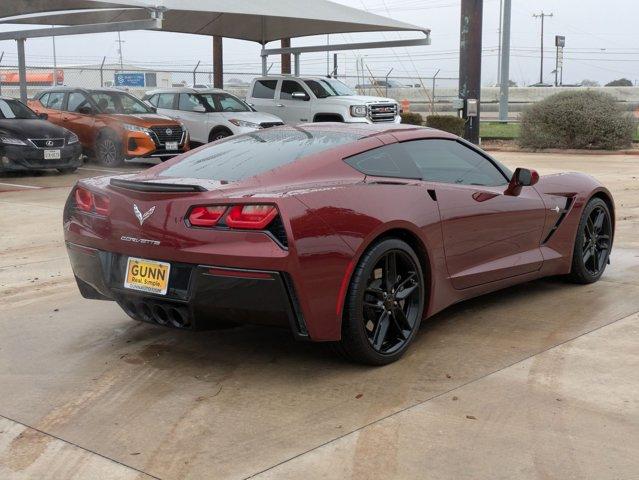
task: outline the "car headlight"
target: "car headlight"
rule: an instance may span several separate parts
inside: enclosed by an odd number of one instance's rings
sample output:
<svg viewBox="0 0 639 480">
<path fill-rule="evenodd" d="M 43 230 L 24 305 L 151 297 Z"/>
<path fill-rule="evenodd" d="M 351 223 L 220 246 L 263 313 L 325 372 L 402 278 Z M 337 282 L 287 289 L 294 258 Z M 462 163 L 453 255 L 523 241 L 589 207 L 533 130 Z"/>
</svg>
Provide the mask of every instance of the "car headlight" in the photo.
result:
<svg viewBox="0 0 639 480">
<path fill-rule="evenodd" d="M 243 120 L 237 119 L 231 119 L 228 121 L 238 127 L 251 128 L 256 129 L 260 129 L 262 128 L 260 124 Z"/>
<path fill-rule="evenodd" d="M 0 144 L 11 145 L 26 145 L 28 144 L 24 141 L 20 139 L 14 137 L 4 136 L 0 136 Z"/>
<path fill-rule="evenodd" d="M 67 144 L 70 145 L 75 144 L 79 142 L 79 140 L 78 136 L 74 133 L 70 133 L 70 134 L 67 140 Z"/>
<path fill-rule="evenodd" d="M 148 128 L 130 124 L 122 124 L 122 126 L 125 130 L 133 132 L 142 132 L 148 134 L 152 133 L 151 132 Z"/>
<path fill-rule="evenodd" d="M 365 117 L 367 114 L 367 107 L 364 105 L 355 105 L 350 107 L 350 110 L 351 116 L 356 117 Z"/>
</svg>

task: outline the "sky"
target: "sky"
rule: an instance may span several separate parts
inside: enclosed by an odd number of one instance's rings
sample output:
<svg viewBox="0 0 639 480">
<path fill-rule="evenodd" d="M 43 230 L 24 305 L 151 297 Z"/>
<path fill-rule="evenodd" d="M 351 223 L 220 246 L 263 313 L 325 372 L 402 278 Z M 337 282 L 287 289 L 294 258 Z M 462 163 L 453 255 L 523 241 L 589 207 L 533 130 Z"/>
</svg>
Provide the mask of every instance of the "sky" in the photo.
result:
<svg viewBox="0 0 639 480">
<path fill-rule="evenodd" d="M 564 84 L 576 83 L 588 78 L 604 84 L 614 79 L 625 77 L 639 84 L 639 0 L 512 0 L 512 26 L 511 79 L 521 85 L 538 82 L 540 70 L 540 21 L 533 17 L 533 13 L 553 13 L 546 20 L 544 41 L 545 45 L 544 82 L 554 82 L 555 55 L 554 35 L 565 35 Z M 339 72 L 354 76 L 357 55 L 362 55 L 367 68 L 375 75 L 383 76 L 392 68 L 391 76 L 406 77 L 430 77 L 437 72 L 439 77 L 458 77 L 460 0 L 335 0 L 339 3 L 432 29 L 432 46 L 339 52 Z M 178 70 L 192 70 L 199 60 L 203 69 L 211 69 L 212 41 L 210 37 L 162 32 L 135 31 L 121 33 L 124 63 L 142 66 L 161 65 Z M 107 63 L 118 61 L 117 33 L 57 37 L 56 45 L 58 65 L 101 63 L 103 57 L 107 57 Z M 497 81 L 498 36 L 500 0 L 484 0 L 482 81 L 485 86 Z M 225 73 L 260 72 L 259 45 L 249 42 L 224 39 Z M 27 64 L 52 64 L 52 38 L 29 39 L 27 49 Z M 416 37 L 415 33 L 391 33 L 331 35 L 327 41 L 334 43 L 387 40 Z M 302 74 L 326 74 L 326 55 L 322 53 L 302 55 Z M 0 41 L 0 53 L 4 51 L 2 65 L 17 64 L 15 41 Z M 293 46 L 326 43 L 327 37 L 293 38 Z M 8 31 L 23 27 L 0 25 L 0 31 Z M 278 59 L 273 58 L 274 71 L 279 71 Z"/>
</svg>

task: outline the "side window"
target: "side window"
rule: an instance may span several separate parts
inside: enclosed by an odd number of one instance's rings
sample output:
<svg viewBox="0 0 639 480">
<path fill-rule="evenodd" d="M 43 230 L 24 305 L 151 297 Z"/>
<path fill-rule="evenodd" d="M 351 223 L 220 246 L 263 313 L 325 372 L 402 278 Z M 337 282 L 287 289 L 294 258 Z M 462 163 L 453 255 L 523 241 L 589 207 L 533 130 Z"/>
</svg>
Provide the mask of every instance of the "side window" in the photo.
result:
<svg viewBox="0 0 639 480">
<path fill-rule="evenodd" d="M 428 139 L 406 142 L 402 144 L 405 148 L 407 154 L 418 168 L 424 180 L 443 183 L 454 184 L 488 186 L 500 186 L 508 183 L 507 179 L 495 165 L 487 158 L 454 140 Z"/>
<path fill-rule="evenodd" d="M 147 98 L 146 97 L 146 101 L 155 107 L 157 107 L 158 100 L 159 96 L 158 94 L 154 94 Z M 144 101 L 144 98 L 143 99 Z"/>
<path fill-rule="evenodd" d="M 46 94 L 42 94 L 39 98 L 39 102 L 45 107 L 47 106 L 47 104 L 49 97 L 50 94 L 48 93 L 44 93 Z"/>
<path fill-rule="evenodd" d="M 64 92 L 51 92 L 48 99 L 47 104 L 47 108 L 61 111 L 64 97 Z"/>
<path fill-rule="evenodd" d="M 201 107 L 203 106 L 195 95 L 191 94 L 179 94 L 179 104 L 178 109 L 184 111 L 194 111 L 194 107 Z"/>
<path fill-rule="evenodd" d="M 157 108 L 164 109 L 168 109 L 173 110 L 174 108 L 173 103 L 174 105 L 174 99 L 175 95 L 173 94 L 163 93 L 165 94 L 160 94 L 156 96 Z"/>
<path fill-rule="evenodd" d="M 67 111 L 72 112 L 78 112 L 81 107 L 85 106 L 89 106 L 88 100 L 82 93 L 76 92 L 70 92 L 67 103 Z"/>
<path fill-rule="evenodd" d="M 293 100 L 292 93 L 304 93 L 308 98 L 308 95 L 302 86 L 296 81 L 288 80 L 283 80 L 280 95 L 280 100 Z"/>
<path fill-rule="evenodd" d="M 355 155 L 345 159 L 345 162 L 357 170 L 367 175 L 376 176 L 398 178 L 421 179 L 421 174 L 412 160 L 406 154 L 402 144 L 398 143 L 384 146 Z"/>
<path fill-rule="evenodd" d="M 277 84 L 277 80 L 259 80 L 255 82 L 252 94 L 252 98 L 275 99 L 275 92 Z"/>
</svg>

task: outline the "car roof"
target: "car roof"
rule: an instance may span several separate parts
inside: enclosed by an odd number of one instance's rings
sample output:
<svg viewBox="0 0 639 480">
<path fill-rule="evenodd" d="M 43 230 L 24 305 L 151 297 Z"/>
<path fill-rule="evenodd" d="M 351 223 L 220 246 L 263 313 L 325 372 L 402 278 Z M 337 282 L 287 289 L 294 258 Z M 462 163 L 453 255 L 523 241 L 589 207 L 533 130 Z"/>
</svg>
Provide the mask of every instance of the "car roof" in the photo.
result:
<svg viewBox="0 0 639 480">
<path fill-rule="evenodd" d="M 306 123 L 293 126 L 289 125 L 275 126 L 268 129 L 270 131 L 279 129 L 284 130 L 296 129 L 297 130 L 310 130 L 318 132 L 333 132 L 338 133 L 346 130 L 362 136 L 360 138 L 377 136 L 390 133 L 405 132 L 418 132 L 420 137 L 455 138 L 459 138 L 453 134 L 432 128 L 406 124 L 384 123 L 369 124 L 367 123 L 356 123 L 326 122 L 318 122 L 314 123 Z"/>
<path fill-rule="evenodd" d="M 340 80 L 332 77 L 323 76 L 319 75 L 315 76 L 296 76 L 291 74 L 289 75 L 285 74 L 283 75 L 270 75 L 261 77 L 257 77 L 254 79 L 255 81 L 260 80 L 277 80 L 281 79 L 296 80 L 328 80 L 326 79 L 335 80 Z"/>
<path fill-rule="evenodd" d="M 47 87 L 41 90 L 38 95 L 45 93 L 54 92 L 71 92 L 78 91 L 87 93 L 92 92 L 122 93 L 131 94 L 125 90 L 121 89 L 104 87 L 94 88 L 87 88 L 64 86 L 50 86 L 52 87 Z"/>
<path fill-rule="evenodd" d="M 203 89 L 190 87 L 175 87 L 171 88 L 163 88 L 150 90 L 146 92 L 147 95 L 151 95 L 161 93 L 190 93 L 194 94 L 211 93 L 229 93 L 222 89 L 214 88 L 207 88 Z"/>
</svg>

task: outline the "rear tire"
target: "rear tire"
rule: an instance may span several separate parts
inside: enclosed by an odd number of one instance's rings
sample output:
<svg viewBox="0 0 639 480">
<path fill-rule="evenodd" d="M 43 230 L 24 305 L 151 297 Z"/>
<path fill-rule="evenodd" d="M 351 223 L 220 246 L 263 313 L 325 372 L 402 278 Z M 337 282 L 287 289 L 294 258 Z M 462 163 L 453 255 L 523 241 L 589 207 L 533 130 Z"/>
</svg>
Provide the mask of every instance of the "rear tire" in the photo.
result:
<svg viewBox="0 0 639 480">
<path fill-rule="evenodd" d="M 423 274 L 419 259 L 411 247 L 401 240 L 392 238 L 383 240 L 376 244 L 365 253 L 353 273 L 344 307 L 341 341 L 335 344 L 336 350 L 348 360 L 369 365 L 379 366 L 391 363 L 399 359 L 408 348 L 419 328 L 424 308 L 425 296 Z"/>
<path fill-rule="evenodd" d="M 104 135 L 99 137 L 96 143 L 96 158 L 99 164 L 106 167 L 120 167 L 124 162 L 124 155 L 123 155 L 121 143 L 112 136 L 108 135 Z"/>
<path fill-rule="evenodd" d="M 220 129 L 220 130 L 213 130 L 209 136 L 209 142 L 213 142 L 219 140 L 232 136 L 232 132 L 225 130 Z"/>
<path fill-rule="evenodd" d="M 589 284 L 598 281 L 603 274 L 607 265 L 612 245 L 612 223 L 610 211 L 607 204 L 601 198 L 592 198 L 585 207 L 577 230 L 573 254 L 571 272 L 568 276 L 569 281 L 579 284 Z"/>
</svg>

